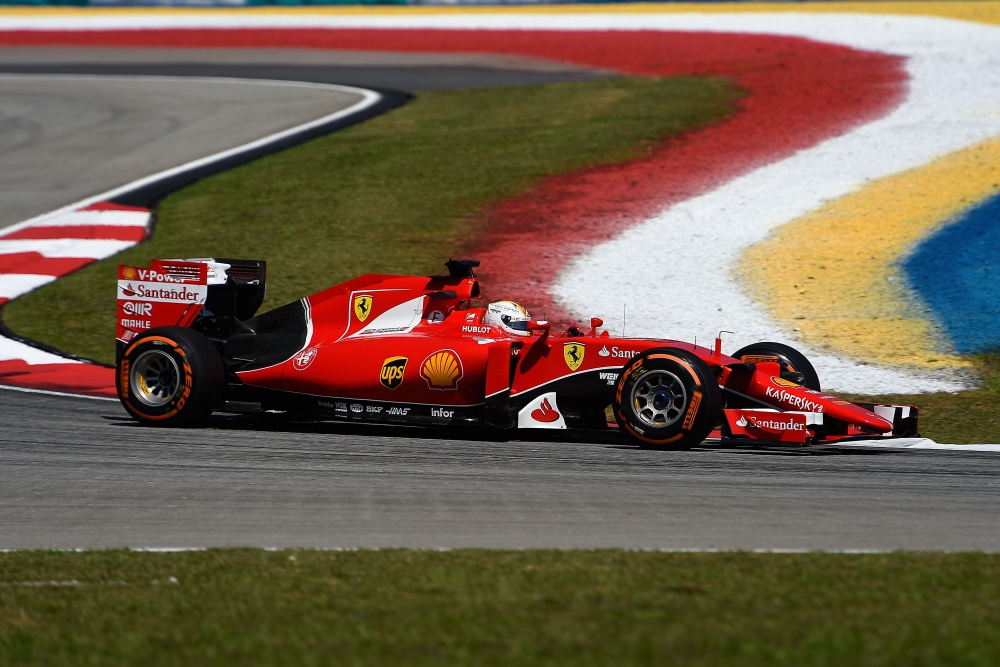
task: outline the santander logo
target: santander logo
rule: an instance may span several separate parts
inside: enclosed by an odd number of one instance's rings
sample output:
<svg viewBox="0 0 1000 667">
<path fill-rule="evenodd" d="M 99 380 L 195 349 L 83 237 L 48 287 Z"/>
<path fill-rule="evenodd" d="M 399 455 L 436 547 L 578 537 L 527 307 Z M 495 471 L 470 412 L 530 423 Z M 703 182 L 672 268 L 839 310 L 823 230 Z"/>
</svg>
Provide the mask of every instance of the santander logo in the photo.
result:
<svg viewBox="0 0 1000 667">
<path fill-rule="evenodd" d="M 558 398 L 556 392 L 548 392 L 537 396 L 518 411 L 517 422 L 518 428 L 537 429 L 566 429 L 565 418 L 558 407 Z"/>
<path fill-rule="evenodd" d="M 601 357 L 610 357 L 618 359 L 630 359 L 634 357 L 638 354 L 637 350 L 620 349 L 617 345 L 609 349 L 606 345 L 601 347 L 597 354 Z"/>
<path fill-rule="evenodd" d="M 548 399 L 544 399 L 539 407 L 531 412 L 532 419 L 544 423 L 550 423 L 556 421 L 560 416 L 558 412 L 552 407 Z"/>
<path fill-rule="evenodd" d="M 742 428 L 760 429 L 774 431 L 806 431 L 806 425 L 804 421 L 798 421 L 792 418 L 784 419 L 780 418 L 764 418 L 753 415 L 749 415 L 741 414 L 740 418 L 736 421 L 736 425 Z"/>
</svg>

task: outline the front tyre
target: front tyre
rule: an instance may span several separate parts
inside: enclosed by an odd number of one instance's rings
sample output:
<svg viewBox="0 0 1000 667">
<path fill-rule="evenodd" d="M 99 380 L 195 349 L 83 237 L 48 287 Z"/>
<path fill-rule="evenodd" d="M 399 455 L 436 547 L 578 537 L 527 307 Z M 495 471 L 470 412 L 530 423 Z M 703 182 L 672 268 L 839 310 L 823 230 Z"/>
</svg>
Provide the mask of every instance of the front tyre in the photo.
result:
<svg viewBox="0 0 1000 667">
<path fill-rule="evenodd" d="M 702 442 L 719 422 L 722 406 L 721 392 L 716 377 L 709 367 L 696 354 L 675 348 L 660 348 L 645 352 L 629 361 L 624 367 L 617 384 L 613 407 L 619 427 L 643 448 L 667 450 L 688 449 Z"/>
<path fill-rule="evenodd" d="M 781 377 L 812 390 L 821 391 L 821 385 L 817 372 L 804 354 L 792 347 L 781 343 L 771 342 L 760 342 L 743 347 L 732 355 L 745 363 L 754 363 L 762 361 L 770 361 L 777 362 L 781 369 Z"/>
<path fill-rule="evenodd" d="M 221 355 L 207 338 L 198 332 L 182 327 L 161 327 L 145 331 L 129 344 L 118 363 L 116 382 L 119 399 L 127 411 L 143 425 L 180 427 L 197 425 L 205 421 L 219 401 L 226 382 L 225 368 Z"/>
</svg>

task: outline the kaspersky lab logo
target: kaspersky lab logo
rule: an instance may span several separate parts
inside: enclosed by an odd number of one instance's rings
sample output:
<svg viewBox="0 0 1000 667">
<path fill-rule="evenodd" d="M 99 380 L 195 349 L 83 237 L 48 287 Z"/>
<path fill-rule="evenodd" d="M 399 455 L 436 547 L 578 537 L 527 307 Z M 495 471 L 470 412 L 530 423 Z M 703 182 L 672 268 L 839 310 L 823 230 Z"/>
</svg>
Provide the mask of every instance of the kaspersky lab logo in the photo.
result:
<svg viewBox="0 0 1000 667">
<path fill-rule="evenodd" d="M 408 358 L 406 357 L 391 357 L 384 360 L 380 374 L 380 383 L 388 389 L 395 389 L 402 383 Z"/>
</svg>

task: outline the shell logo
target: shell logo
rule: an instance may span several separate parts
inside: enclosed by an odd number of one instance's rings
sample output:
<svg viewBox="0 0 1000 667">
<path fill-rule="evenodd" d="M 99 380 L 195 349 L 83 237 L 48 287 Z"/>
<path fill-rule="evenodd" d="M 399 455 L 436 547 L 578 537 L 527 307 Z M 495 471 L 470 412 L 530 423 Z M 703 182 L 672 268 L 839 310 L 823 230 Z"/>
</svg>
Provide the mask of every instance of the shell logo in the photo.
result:
<svg viewBox="0 0 1000 667">
<path fill-rule="evenodd" d="M 136 273 L 134 268 L 130 266 L 125 266 L 122 271 L 123 279 L 132 279 Z"/>
<path fill-rule="evenodd" d="M 430 389 L 441 390 L 457 389 L 458 381 L 464 376 L 464 370 L 460 358 L 453 350 L 439 350 L 429 355 L 421 365 L 420 374 L 427 382 Z"/>
</svg>

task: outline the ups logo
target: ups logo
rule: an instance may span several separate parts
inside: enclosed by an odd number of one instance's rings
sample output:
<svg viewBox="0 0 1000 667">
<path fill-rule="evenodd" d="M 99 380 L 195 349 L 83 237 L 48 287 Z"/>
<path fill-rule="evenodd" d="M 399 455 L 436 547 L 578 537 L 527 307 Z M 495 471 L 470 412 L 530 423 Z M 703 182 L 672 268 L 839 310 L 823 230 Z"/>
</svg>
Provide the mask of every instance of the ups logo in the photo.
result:
<svg viewBox="0 0 1000 667">
<path fill-rule="evenodd" d="M 402 383 L 406 366 L 408 359 L 407 357 L 390 357 L 385 360 L 382 366 L 380 376 L 380 381 L 382 385 L 389 389 L 395 389 Z"/>
</svg>

